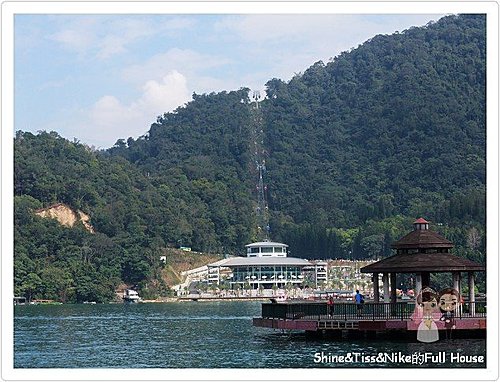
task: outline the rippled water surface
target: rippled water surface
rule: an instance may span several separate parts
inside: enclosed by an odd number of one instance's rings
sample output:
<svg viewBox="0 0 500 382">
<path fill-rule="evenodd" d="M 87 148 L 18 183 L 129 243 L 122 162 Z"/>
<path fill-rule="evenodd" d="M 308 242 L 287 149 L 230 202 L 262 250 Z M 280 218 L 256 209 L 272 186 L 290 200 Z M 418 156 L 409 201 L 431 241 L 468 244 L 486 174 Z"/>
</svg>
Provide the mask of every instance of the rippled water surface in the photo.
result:
<svg viewBox="0 0 500 382">
<path fill-rule="evenodd" d="M 370 366 L 370 363 L 348 364 L 329 360 L 324 363 L 314 363 L 316 353 L 336 356 L 354 352 L 370 355 L 382 352 L 401 352 L 405 353 L 450 351 L 473 355 L 485 355 L 485 340 L 462 340 L 440 341 L 431 345 L 399 340 L 349 340 L 311 339 L 300 333 L 283 333 L 269 329 L 252 327 L 252 318 L 260 315 L 261 302 L 175 302 L 128 305 L 124 304 L 94 305 L 15 306 L 14 327 L 14 367 L 19 368 L 243 368 L 268 368 L 347 367 Z M 486 367 L 485 363 L 478 365 L 445 362 L 445 364 L 428 364 L 424 366 Z M 376 366 L 397 366 L 393 364 L 378 364 Z"/>
</svg>

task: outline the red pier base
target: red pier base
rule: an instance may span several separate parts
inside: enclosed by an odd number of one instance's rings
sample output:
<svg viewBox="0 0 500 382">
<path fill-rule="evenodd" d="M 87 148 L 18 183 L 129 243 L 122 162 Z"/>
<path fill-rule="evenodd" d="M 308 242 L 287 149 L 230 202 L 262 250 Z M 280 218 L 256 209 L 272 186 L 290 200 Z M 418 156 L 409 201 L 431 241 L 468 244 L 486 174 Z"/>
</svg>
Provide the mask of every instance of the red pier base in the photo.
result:
<svg viewBox="0 0 500 382">
<path fill-rule="evenodd" d="M 294 319 L 264 318 L 253 318 L 253 326 L 259 327 L 288 330 L 317 331 L 330 331 L 347 329 L 353 331 L 392 331 L 396 330 L 405 331 L 416 331 L 419 324 L 411 320 L 353 320 L 347 321 L 325 320 L 303 319 Z M 455 330 L 482 331 L 486 331 L 486 318 L 469 318 L 465 319 L 457 319 Z M 436 324 L 439 330 L 445 330 L 444 323 L 436 320 Z"/>
<path fill-rule="evenodd" d="M 288 320 L 268 318 L 253 318 L 253 326 L 277 329 L 292 330 L 317 331 L 317 320 Z"/>
</svg>

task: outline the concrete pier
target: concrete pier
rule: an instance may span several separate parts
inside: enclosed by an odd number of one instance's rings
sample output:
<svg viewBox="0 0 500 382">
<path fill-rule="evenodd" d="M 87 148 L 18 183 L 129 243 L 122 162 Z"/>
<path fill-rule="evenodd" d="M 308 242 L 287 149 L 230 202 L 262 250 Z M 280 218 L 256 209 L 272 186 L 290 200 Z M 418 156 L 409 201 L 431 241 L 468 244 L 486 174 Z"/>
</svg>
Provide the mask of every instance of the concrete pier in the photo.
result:
<svg viewBox="0 0 500 382">
<path fill-rule="evenodd" d="M 284 303 L 276 304 L 268 303 L 262 304 L 262 317 L 253 318 L 253 326 L 284 330 L 296 330 L 321 333 L 332 332 L 348 332 L 351 336 L 354 332 L 369 333 L 382 333 L 397 332 L 401 333 L 412 332 L 411 336 L 416 335 L 421 319 L 415 312 L 415 306 L 411 303 L 365 303 L 361 314 L 357 311 L 355 303 L 334 303 L 334 315 L 329 314 L 326 303 L 309 302 L 311 303 Z M 458 310 L 454 318 L 456 327 L 453 332 L 460 332 L 482 336 L 486 331 L 486 319 L 485 302 L 478 303 L 476 302 L 464 309 Z M 439 331 L 446 331 L 444 322 L 436 318 L 435 323 Z"/>
</svg>

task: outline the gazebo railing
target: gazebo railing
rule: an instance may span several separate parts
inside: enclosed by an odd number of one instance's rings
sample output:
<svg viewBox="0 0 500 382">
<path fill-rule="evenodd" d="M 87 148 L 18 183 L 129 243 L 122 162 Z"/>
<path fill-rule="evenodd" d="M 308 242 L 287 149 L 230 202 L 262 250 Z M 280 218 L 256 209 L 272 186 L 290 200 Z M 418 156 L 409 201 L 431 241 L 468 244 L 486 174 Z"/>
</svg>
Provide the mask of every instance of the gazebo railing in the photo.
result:
<svg viewBox="0 0 500 382">
<path fill-rule="evenodd" d="M 467 301 L 464 303 L 456 310 L 455 315 L 458 318 L 475 318 L 486 317 L 487 307 L 486 300 L 470 302 Z"/>
<path fill-rule="evenodd" d="M 330 307 L 325 303 L 312 302 L 310 303 L 266 303 L 262 304 L 262 317 L 267 318 L 288 319 L 293 320 L 302 319 L 325 320 L 331 319 L 338 320 L 410 320 L 415 311 L 415 302 L 380 303 L 368 302 L 360 305 L 362 308 L 358 310 L 358 306 L 354 303 L 334 303 L 333 308 L 333 314 L 330 314 Z M 466 303 L 462 307 L 457 309 L 455 313 L 455 318 L 464 319 L 482 317 L 486 317 L 486 301 L 479 301 L 474 303 Z"/>
</svg>

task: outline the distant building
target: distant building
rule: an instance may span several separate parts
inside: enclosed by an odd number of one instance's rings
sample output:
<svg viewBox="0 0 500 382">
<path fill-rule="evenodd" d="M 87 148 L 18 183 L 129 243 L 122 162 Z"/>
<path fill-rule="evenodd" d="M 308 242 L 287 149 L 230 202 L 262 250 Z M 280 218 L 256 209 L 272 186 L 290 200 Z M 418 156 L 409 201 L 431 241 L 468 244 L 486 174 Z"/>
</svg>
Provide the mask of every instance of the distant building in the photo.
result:
<svg viewBox="0 0 500 382">
<path fill-rule="evenodd" d="M 293 257 L 288 257 L 288 245 L 282 243 L 267 241 L 246 244 L 246 257 L 232 257 L 223 259 L 205 266 L 180 273 L 191 282 L 196 281 L 206 282 L 210 285 L 218 285 L 224 283 L 232 289 L 243 288 L 257 289 L 286 288 L 287 286 L 300 287 L 307 285 L 315 289 L 336 288 L 354 290 L 358 288 L 364 290 L 371 285 L 371 276 L 359 273 L 359 268 L 372 262 L 371 261 L 329 260 L 309 260 Z"/>
<path fill-rule="evenodd" d="M 312 272 L 314 276 L 315 287 L 318 288 L 323 285 L 326 285 L 328 282 L 328 262 L 326 261 L 311 261 L 311 266 L 305 269 L 308 270 L 312 270 Z"/>
<path fill-rule="evenodd" d="M 360 269 L 365 266 L 374 263 L 376 260 L 355 260 L 337 259 L 335 260 L 330 260 L 328 266 L 328 283 L 332 288 L 336 289 L 349 290 L 353 291 L 358 289 L 368 294 L 372 294 L 372 275 L 361 273 Z"/>
<path fill-rule="evenodd" d="M 245 246 L 247 250 L 247 257 L 287 257 L 287 251 L 288 245 L 280 243 L 272 242 L 258 242 L 250 244 Z"/>
<path fill-rule="evenodd" d="M 287 251 L 288 245 L 281 243 L 264 241 L 253 243 L 246 245 L 247 257 L 234 257 L 221 262 L 210 264 L 208 266 L 209 282 L 219 284 L 225 268 L 229 270 L 226 281 L 233 287 L 238 286 L 245 286 L 255 289 L 263 288 L 270 289 L 274 286 L 282 289 L 288 285 L 297 286 L 301 285 L 304 279 L 304 269 L 312 265 L 309 261 L 302 259 L 287 256 Z"/>
</svg>

